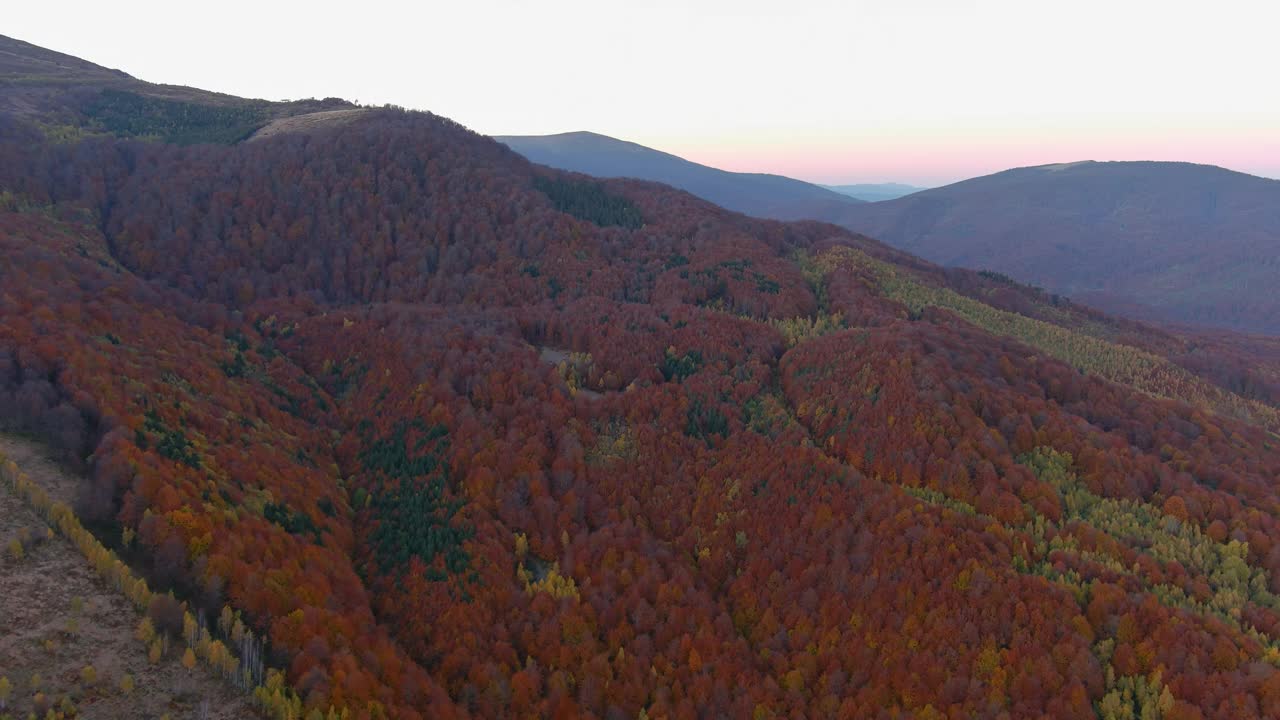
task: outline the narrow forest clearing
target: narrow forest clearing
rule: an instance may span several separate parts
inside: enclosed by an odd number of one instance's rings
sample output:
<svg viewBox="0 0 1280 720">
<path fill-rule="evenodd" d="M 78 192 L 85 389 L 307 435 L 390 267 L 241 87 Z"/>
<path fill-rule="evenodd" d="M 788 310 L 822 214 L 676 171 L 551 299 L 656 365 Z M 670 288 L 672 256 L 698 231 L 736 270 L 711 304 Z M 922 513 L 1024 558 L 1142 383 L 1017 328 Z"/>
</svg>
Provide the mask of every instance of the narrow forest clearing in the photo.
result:
<svg viewBox="0 0 1280 720">
<path fill-rule="evenodd" d="M 604 392 L 593 390 L 587 387 L 590 368 L 592 360 L 589 354 L 546 346 L 539 346 L 538 350 L 540 359 L 556 367 L 559 374 L 574 395 L 580 395 L 590 400 L 594 400 L 604 397 Z"/>
<path fill-rule="evenodd" d="M 31 712 L 42 718 L 49 708 L 67 718 L 208 718 L 215 720 L 258 716 L 250 696 L 215 678 L 202 667 L 184 668 L 180 640 L 155 665 L 149 661 L 147 646 L 134 637 L 141 616 L 126 597 L 103 581 L 83 555 L 65 538 L 54 531 L 8 484 L 0 484 L 0 627 L 0 678 L 6 679 L 10 691 L 6 707 L 0 691 L 0 716 L 27 717 Z M 79 479 L 48 458 L 40 443 L 0 434 L 0 459 L 9 458 L 58 501 L 71 504 Z"/>
</svg>

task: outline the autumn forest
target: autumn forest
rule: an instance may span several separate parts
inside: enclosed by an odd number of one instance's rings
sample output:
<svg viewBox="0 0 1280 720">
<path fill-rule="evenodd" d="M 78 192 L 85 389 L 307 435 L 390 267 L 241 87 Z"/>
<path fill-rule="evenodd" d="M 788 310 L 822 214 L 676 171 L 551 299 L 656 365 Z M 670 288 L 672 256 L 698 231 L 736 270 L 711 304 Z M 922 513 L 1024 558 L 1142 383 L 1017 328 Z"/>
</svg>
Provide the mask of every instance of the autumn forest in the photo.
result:
<svg viewBox="0 0 1280 720">
<path fill-rule="evenodd" d="M 594 178 L 543 168 L 441 116 L 371 107 L 296 132 L 252 133 L 275 119 L 325 108 L 230 104 L 80 80 L 34 95 L 46 113 L 0 112 L 0 431 L 37 438 L 82 478 L 68 524 L 140 595 L 151 642 L 166 631 L 251 694 L 265 717 L 454 718 L 1257 718 L 1280 717 L 1280 359 L 1271 340 L 1222 332 L 1165 329 L 1107 316 L 995 273 L 942 268 L 829 224 L 752 220 L 659 184 Z"/>
</svg>

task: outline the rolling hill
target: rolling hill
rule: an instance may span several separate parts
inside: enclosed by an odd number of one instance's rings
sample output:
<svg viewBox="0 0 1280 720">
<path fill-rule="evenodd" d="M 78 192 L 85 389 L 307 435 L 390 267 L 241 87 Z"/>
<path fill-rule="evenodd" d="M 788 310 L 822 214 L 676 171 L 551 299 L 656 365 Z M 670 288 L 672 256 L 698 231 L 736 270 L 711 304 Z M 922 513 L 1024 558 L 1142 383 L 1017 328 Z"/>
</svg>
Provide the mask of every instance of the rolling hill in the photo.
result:
<svg viewBox="0 0 1280 720">
<path fill-rule="evenodd" d="M 553 167 L 601 177 L 626 177 L 660 182 L 689 192 L 722 207 L 757 217 L 785 220 L 822 219 L 837 216 L 843 209 L 861 202 L 855 198 L 812 184 L 777 175 L 728 172 L 689 161 L 682 158 L 637 144 L 589 132 L 572 132 L 545 136 L 498 136 L 494 138 L 534 162 Z"/>
<path fill-rule="evenodd" d="M 134 78 L 128 74 L 0 34 L 0 113 L 38 123 L 47 137 L 56 140 L 76 140 L 86 135 L 107 134 L 123 137 L 147 137 L 185 144 L 206 142 L 229 143 L 244 139 L 275 120 L 308 114 L 355 109 L 353 104 L 337 98 L 283 102 L 249 99 L 182 86 L 155 84 Z"/>
<path fill-rule="evenodd" d="M 1280 182 L 1209 166 L 1166 162 L 1081 162 L 1011 170 L 913 194 L 903 198 L 851 208 L 837 222 L 938 263 L 994 270 L 1104 309 L 1162 321 L 1215 325 L 1276 335 L 1280 329 Z"/>
<path fill-rule="evenodd" d="M 653 181 L 596 178 L 542 166 L 444 117 L 390 107 L 287 123 L 242 142 L 245 101 L 184 99 L 181 111 L 78 80 L 73 89 L 34 75 L 18 82 L 42 102 L 0 114 L 0 432 L 11 460 L 0 466 L 4 507 L 39 509 L 2 522 L 4 608 L 66 605 L 40 569 L 72 567 L 69 548 L 31 542 L 60 532 L 88 557 L 73 588 L 101 589 L 84 618 L 102 624 L 85 641 L 0 643 L 2 657 L 41 658 L 81 708 L 120 708 L 128 693 L 94 682 L 74 653 L 128 646 L 125 597 L 157 619 L 134 630 L 155 652 L 144 709 L 168 703 L 166 679 L 205 665 L 209 688 L 271 718 L 1093 717 L 1231 720 L 1280 717 L 1280 346 L 1270 338 L 1163 328 L 1109 316 L 996 274 L 943 267 L 831 224 L 754 219 Z M 36 669 L 21 659 L 0 668 L 21 709 L 45 710 Z M 144 677 L 139 645 L 121 666 Z M 34 621 L 60 624 L 63 614 L 51 606 Z M 58 472 L 39 472 L 50 453 Z"/>
</svg>

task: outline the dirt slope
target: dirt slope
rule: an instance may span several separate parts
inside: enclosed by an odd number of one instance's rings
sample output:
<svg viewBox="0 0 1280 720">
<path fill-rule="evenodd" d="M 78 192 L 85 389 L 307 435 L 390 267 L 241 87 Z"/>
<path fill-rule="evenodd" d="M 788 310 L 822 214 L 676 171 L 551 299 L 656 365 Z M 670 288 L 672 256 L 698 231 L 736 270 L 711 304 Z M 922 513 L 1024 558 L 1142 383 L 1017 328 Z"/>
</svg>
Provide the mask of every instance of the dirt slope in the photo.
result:
<svg viewBox="0 0 1280 720">
<path fill-rule="evenodd" d="M 38 710 L 36 692 L 44 693 L 44 702 L 57 709 L 67 697 L 83 718 L 208 718 L 213 720 L 256 717 L 248 695 L 208 675 L 201 667 L 188 672 L 181 663 L 181 655 L 175 647 L 155 666 L 149 663 L 145 646 L 133 636 L 140 617 L 124 596 L 102 582 L 86 560 L 61 536 L 48 537 L 48 525 L 6 486 L 0 484 L 0 542 L 5 546 L 0 561 L 0 677 L 7 677 L 13 688 L 7 711 L 20 718 Z M 60 501 L 70 501 L 78 480 L 46 457 L 40 444 L 19 438 L 0 435 L 0 453 L 17 462 L 25 473 Z M 14 559 L 7 545 L 24 533 L 32 538 L 22 559 Z M 123 690 L 120 682 L 128 674 L 136 687 L 130 692 Z M 93 667 L 93 679 L 86 682 L 85 666 Z"/>
</svg>

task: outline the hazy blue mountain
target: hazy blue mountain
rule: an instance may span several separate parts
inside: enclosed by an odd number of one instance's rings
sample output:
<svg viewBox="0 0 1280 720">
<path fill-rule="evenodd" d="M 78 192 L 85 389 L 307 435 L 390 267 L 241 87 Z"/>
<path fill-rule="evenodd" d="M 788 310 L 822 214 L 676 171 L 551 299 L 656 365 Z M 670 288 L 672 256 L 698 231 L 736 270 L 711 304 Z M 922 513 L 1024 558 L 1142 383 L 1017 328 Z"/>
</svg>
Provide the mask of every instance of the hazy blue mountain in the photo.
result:
<svg viewBox="0 0 1280 720">
<path fill-rule="evenodd" d="M 899 198 L 926 189 L 926 188 L 898 183 L 874 183 L 866 184 L 825 185 L 821 186 L 836 192 L 869 202 L 874 202 Z"/>
<path fill-rule="evenodd" d="M 534 162 L 558 168 L 603 177 L 628 177 L 661 182 L 681 189 L 728 209 L 759 217 L 788 220 L 797 219 L 828 220 L 839 217 L 844 210 L 862 204 L 860 200 L 813 184 L 777 175 L 729 172 L 692 162 L 674 155 L 629 142 L 590 132 L 571 132 L 544 136 L 494 136 L 498 140 Z"/>
<path fill-rule="evenodd" d="M 906 197 L 848 208 L 838 220 L 840 224 L 941 264 L 990 269 L 1108 310 L 1168 321 L 1204 323 L 1280 335 L 1280 182 L 1212 166 L 1166 162 L 1082 162 L 1014 169 L 916 193 Z"/>
</svg>

